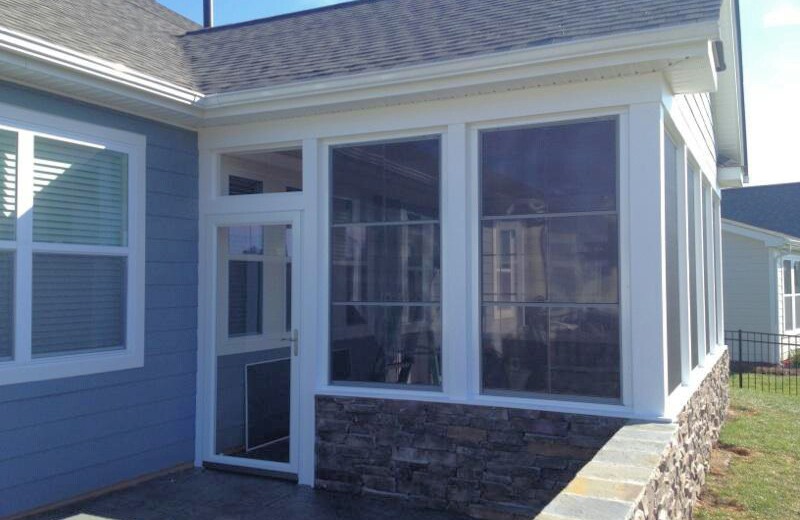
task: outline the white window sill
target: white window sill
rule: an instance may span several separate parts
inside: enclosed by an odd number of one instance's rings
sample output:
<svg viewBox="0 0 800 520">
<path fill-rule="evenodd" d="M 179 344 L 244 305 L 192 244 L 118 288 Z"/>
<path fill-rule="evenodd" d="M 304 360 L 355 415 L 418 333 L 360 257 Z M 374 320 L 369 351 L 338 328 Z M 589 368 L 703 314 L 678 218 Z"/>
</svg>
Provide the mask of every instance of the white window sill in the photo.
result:
<svg viewBox="0 0 800 520">
<path fill-rule="evenodd" d="M 42 358 L 25 362 L 13 361 L 0 362 L 0 386 L 58 379 L 88 375 L 144 367 L 144 361 L 143 350 L 136 351 L 126 350 L 97 353 L 75 354 L 64 356 Z"/>
</svg>

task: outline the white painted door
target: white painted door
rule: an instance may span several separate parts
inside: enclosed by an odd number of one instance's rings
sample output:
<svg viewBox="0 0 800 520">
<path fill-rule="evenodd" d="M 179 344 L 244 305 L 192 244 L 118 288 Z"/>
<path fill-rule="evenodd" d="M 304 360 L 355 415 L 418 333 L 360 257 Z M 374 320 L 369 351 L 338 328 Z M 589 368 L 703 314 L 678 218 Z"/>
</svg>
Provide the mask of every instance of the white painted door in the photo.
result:
<svg viewBox="0 0 800 520">
<path fill-rule="evenodd" d="M 300 220 L 298 212 L 287 212 L 255 218 L 242 216 L 230 217 L 213 222 L 210 241 L 214 246 L 214 280 L 209 286 L 212 290 L 213 322 L 199 328 L 209 332 L 205 365 L 208 369 L 205 402 L 209 404 L 205 462 L 269 471 L 287 475 L 297 475 L 298 439 L 298 400 L 299 310 Z"/>
</svg>

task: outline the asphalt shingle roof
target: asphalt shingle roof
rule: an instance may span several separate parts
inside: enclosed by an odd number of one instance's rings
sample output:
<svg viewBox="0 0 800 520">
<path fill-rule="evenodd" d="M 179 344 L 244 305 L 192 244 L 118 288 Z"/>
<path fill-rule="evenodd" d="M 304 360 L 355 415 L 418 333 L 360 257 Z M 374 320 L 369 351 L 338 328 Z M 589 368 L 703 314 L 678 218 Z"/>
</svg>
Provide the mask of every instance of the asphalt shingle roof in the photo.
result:
<svg viewBox="0 0 800 520">
<path fill-rule="evenodd" d="M 721 0 L 361 0 L 298 13 L 205 30 L 149 0 L 0 0 L 0 24 L 50 41 L 104 58 L 185 86 L 193 86 L 205 93 L 220 93 L 372 71 L 546 45 L 554 43 L 719 19 Z"/>
<path fill-rule="evenodd" d="M 800 183 L 785 184 L 723 190 L 721 217 L 800 238 Z"/>
</svg>

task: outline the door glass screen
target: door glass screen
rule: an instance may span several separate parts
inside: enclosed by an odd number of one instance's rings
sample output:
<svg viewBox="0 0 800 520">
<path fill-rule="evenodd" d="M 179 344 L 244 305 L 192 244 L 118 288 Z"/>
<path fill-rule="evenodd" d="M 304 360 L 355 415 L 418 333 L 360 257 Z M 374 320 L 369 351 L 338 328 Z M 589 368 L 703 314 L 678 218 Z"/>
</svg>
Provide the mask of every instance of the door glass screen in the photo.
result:
<svg viewBox="0 0 800 520">
<path fill-rule="evenodd" d="M 246 225 L 220 228 L 218 236 L 218 284 L 216 356 L 216 395 L 215 454 L 283 463 L 290 463 L 291 413 L 291 299 L 292 227 L 285 225 Z"/>
</svg>

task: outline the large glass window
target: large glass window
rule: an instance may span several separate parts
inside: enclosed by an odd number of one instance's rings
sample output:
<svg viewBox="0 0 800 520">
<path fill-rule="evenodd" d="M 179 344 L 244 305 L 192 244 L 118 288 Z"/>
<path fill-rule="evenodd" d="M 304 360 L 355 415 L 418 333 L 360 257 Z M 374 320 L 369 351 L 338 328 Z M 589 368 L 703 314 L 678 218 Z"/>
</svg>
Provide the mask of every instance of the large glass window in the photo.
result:
<svg viewBox="0 0 800 520">
<path fill-rule="evenodd" d="M 481 288 L 482 384 L 484 393 L 513 392 L 620 399 L 619 283 L 617 181 L 618 162 L 617 119 L 607 118 L 564 124 L 483 131 L 480 137 L 481 227 Z"/>
<path fill-rule="evenodd" d="M 220 161 L 221 173 L 220 177 L 221 183 L 220 189 L 223 196 L 232 196 L 271 193 L 280 193 L 302 191 L 302 151 L 299 147 L 283 150 L 249 151 L 222 154 Z"/>
<path fill-rule="evenodd" d="M 34 379 L 57 377 L 61 366 L 52 363 L 54 357 L 67 358 L 72 355 L 126 349 L 128 341 L 129 275 L 131 267 L 129 197 L 129 154 L 100 145 L 82 144 L 29 131 L 0 130 L 0 369 L 10 369 L 48 357 L 50 372 Z M 21 157 L 33 168 L 22 175 L 18 171 L 18 150 L 32 150 L 31 157 Z M 30 323 L 23 340 L 15 335 L 15 320 L 23 318 L 25 326 Z M 32 208 L 17 210 L 18 200 L 32 200 Z M 15 296 L 30 293 L 30 301 L 16 301 Z M 30 273 L 18 280 L 17 273 Z M 19 217 L 31 219 L 23 225 Z M 25 148 L 17 144 L 24 140 Z"/>
<path fill-rule="evenodd" d="M 669 135 L 665 134 L 664 168 L 665 172 L 665 206 L 666 266 L 667 320 L 667 343 L 668 383 L 670 391 L 676 389 L 682 382 L 682 346 L 680 296 L 679 214 L 678 201 L 679 173 L 677 161 L 678 153 L 677 147 Z"/>
<path fill-rule="evenodd" d="M 699 279 L 698 266 L 698 229 L 702 222 L 699 214 L 698 201 L 699 197 L 698 190 L 698 172 L 690 166 L 687 172 L 687 191 L 688 221 L 689 281 L 690 333 L 691 341 L 690 350 L 691 368 L 699 366 L 699 351 L 701 339 L 701 331 L 698 296 L 698 283 Z"/>
<path fill-rule="evenodd" d="M 333 382 L 350 382 L 429 386 L 441 386 L 441 362 L 440 195 L 440 139 L 434 137 L 408 140 L 335 147 L 331 153 L 331 286 L 330 334 L 331 378 Z"/>
</svg>

